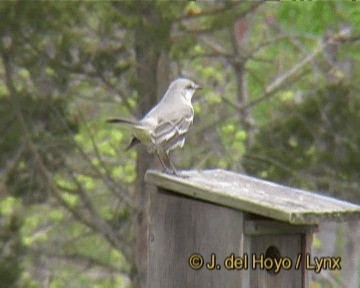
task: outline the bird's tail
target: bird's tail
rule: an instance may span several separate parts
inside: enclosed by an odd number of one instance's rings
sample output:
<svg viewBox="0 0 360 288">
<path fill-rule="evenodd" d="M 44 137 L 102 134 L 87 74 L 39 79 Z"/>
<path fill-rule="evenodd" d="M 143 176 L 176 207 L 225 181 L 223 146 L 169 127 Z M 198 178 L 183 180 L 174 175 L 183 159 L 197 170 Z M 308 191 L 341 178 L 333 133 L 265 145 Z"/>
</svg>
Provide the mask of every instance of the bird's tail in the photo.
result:
<svg viewBox="0 0 360 288">
<path fill-rule="evenodd" d="M 107 119 L 106 122 L 109 123 L 114 124 L 112 123 L 119 124 L 123 124 L 126 126 L 130 126 L 134 131 L 139 130 L 144 130 L 144 127 L 140 126 L 138 122 L 130 120 L 118 118 L 114 118 L 110 119 Z M 130 150 L 132 148 L 142 141 L 139 140 L 139 139 L 134 136 L 131 142 L 127 147 L 125 150 L 126 151 Z"/>
<path fill-rule="evenodd" d="M 124 119 L 117 118 L 113 118 L 111 119 L 107 119 L 106 122 L 109 123 L 126 124 L 124 125 L 136 126 L 139 124 L 135 121 Z"/>
<path fill-rule="evenodd" d="M 145 145 L 149 142 L 151 141 L 151 133 L 147 128 L 146 126 L 142 125 L 142 123 L 136 120 L 130 120 L 118 118 L 112 118 L 114 119 L 109 119 L 105 121 L 108 123 L 123 124 L 131 129 L 133 136 L 133 138 L 131 142 L 126 149 L 126 151 L 130 149 L 139 143 L 145 143 Z"/>
</svg>

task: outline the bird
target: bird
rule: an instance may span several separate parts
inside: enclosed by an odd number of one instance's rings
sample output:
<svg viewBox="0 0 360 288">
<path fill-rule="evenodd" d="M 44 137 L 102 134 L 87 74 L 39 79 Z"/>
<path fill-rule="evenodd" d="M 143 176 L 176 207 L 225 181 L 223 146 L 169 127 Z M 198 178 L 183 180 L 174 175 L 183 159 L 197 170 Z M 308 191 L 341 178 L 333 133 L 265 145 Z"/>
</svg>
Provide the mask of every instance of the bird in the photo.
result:
<svg viewBox="0 0 360 288">
<path fill-rule="evenodd" d="M 130 127 L 133 137 L 131 142 L 126 150 L 131 148 L 140 143 L 146 146 L 148 152 L 156 155 L 165 171 L 175 175 L 179 175 L 174 165 L 170 159 L 169 153 L 173 150 L 184 146 L 186 136 L 189 129 L 193 122 L 194 114 L 193 106 L 191 101 L 193 96 L 197 90 L 202 89 L 202 87 L 191 80 L 186 78 L 178 78 L 171 82 L 166 92 L 163 97 L 144 117 L 139 120 L 131 120 L 119 118 L 108 119 L 107 123 L 117 123 Z"/>
</svg>

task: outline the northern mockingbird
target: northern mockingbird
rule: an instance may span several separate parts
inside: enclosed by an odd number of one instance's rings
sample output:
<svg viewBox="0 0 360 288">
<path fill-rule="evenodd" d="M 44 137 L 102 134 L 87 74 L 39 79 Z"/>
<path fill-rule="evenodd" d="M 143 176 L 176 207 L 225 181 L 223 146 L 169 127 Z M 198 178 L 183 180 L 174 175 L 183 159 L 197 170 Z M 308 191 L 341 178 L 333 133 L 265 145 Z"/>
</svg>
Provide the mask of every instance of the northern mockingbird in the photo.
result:
<svg viewBox="0 0 360 288">
<path fill-rule="evenodd" d="M 133 138 L 127 150 L 139 143 L 144 144 L 147 148 L 148 152 L 157 155 L 164 169 L 169 173 L 177 174 L 176 170 L 169 157 L 169 152 L 176 148 L 183 147 L 188 130 L 193 121 L 194 111 L 191 100 L 196 91 L 201 87 L 189 79 L 179 78 L 171 83 L 168 89 L 160 102 L 154 107 L 140 120 L 135 121 L 123 119 L 110 119 L 106 121 L 109 123 L 119 123 L 131 127 Z"/>
</svg>

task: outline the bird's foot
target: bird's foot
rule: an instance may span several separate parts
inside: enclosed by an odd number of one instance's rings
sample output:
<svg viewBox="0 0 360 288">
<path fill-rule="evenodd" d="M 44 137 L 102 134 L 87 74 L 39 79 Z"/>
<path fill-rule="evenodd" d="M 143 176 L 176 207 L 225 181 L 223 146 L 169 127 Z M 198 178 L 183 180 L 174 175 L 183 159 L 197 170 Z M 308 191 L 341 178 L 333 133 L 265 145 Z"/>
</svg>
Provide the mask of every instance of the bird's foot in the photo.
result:
<svg viewBox="0 0 360 288">
<path fill-rule="evenodd" d="M 180 172 L 174 169 L 164 169 L 163 172 L 170 175 L 175 176 L 182 178 L 188 178 L 191 176 L 183 174 Z"/>
</svg>

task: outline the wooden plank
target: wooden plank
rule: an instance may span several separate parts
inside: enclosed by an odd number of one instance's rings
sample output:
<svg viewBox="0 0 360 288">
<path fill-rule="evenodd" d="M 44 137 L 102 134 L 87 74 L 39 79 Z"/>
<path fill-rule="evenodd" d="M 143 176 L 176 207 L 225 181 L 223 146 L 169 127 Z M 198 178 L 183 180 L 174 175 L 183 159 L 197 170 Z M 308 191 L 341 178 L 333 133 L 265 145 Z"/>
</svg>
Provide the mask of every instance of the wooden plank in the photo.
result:
<svg viewBox="0 0 360 288">
<path fill-rule="evenodd" d="M 242 284 L 244 275 L 249 271 L 231 271 L 224 268 L 224 259 L 232 253 L 238 256 L 243 254 L 242 233 L 243 213 L 227 207 L 215 205 L 211 203 L 196 200 L 173 193 L 163 193 L 151 193 L 150 198 L 150 217 L 148 271 L 147 287 L 151 288 L 168 287 L 176 288 L 191 287 L 250 287 Z M 195 253 L 201 255 L 204 260 L 203 268 L 197 270 L 192 269 L 189 264 L 189 257 Z M 205 265 L 211 261 L 211 253 L 215 253 L 219 269 L 209 270 Z"/>
<path fill-rule="evenodd" d="M 304 261 L 306 254 L 311 255 L 312 249 L 312 243 L 313 235 L 312 233 L 302 234 L 301 244 L 302 246 L 302 257 L 303 261 L 301 263 L 302 276 L 303 288 L 312 287 L 310 286 L 311 282 L 311 276 L 312 270 L 308 269 L 306 266 L 306 261 Z"/>
<path fill-rule="evenodd" d="M 253 236 L 268 235 L 281 235 L 298 234 L 313 233 L 317 229 L 317 225 L 300 225 L 288 224 L 288 223 L 271 220 L 244 220 L 244 234 Z"/>
<path fill-rule="evenodd" d="M 308 287 L 304 282 L 302 269 L 296 269 L 296 262 L 298 254 L 302 252 L 302 235 L 293 234 L 291 235 L 255 236 L 251 237 L 251 245 L 252 265 L 254 265 L 250 271 L 251 287 L 258 288 L 256 287 L 269 288 L 275 287 L 280 288 L 288 288 L 286 287 L 299 288 Z M 292 263 L 290 270 L 286 265 L 280 266 L 278 273 L 269 272 L 265 269 L 260 269 L 266 267 L 266 265 L 262 264 L 261 259 L 272 258 L 266 254 L 267 250 L 275 247 L 278 250 L 281 258 L 285 264 Z M 276 269 L 276 265 L 269 265 L 267 266 Z M 285 259 L 291 259 L 287 263 Z M 255 262 L 253 257 L 255 257 Z"/>
<path fill-rule="evenodd" d="M 190 197 L 200 199 L 233 208 L 294 224 L 307 224 L 305 225 L 317 224 L 323 221 L 344 221 L 350 219 L 360 219 L 360 206 L 321 195 L 280 185 L 267 181 L 232 172 L 216 169 L 215 170 L 193 171 L 181 171 L 181 177 L 168 174 L 153 170 L 149 170 L 146 174 L 145 178 L 147 182 L 154 184 L 158 186 Z"/>
</svg>

